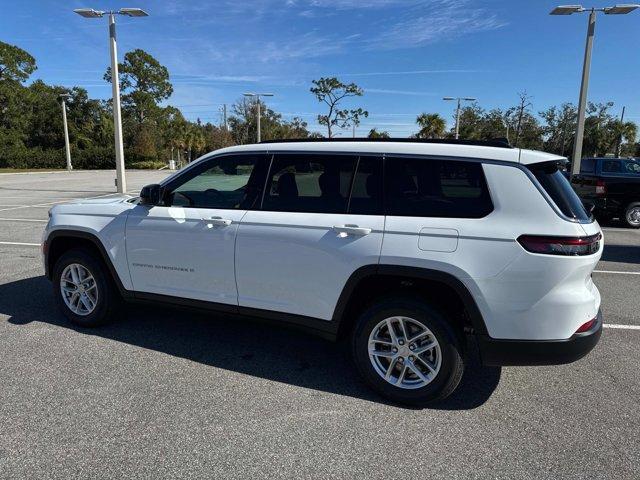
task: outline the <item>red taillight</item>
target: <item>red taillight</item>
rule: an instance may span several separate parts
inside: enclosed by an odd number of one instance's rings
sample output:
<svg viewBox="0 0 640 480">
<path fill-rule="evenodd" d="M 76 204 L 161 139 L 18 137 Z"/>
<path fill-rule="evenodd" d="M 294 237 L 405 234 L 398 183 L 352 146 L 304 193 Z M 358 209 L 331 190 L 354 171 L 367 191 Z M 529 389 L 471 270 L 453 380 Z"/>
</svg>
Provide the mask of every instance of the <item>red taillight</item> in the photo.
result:
<svg viewBox="0 0 640 480">
<path fill-rule="evenodd" d="M 599 251 L 600 241 L 602 237 L 600 233 L 597 234 L 585 237 L 553 237 L 529 235 L 522 235 L 517 239 L 524 249 L 532 253 L 543 254 L 573 256 L 591 255 Z"/>
<path fill-rule="evenodd" d="M 588 331 L 592 328 L 596 321 L 596 318 L 593 318 L 579 327 L 576 331 L 575 333 L 583 333 Z"/>
<path fill-rule="evenodd" d="M 596 194 L 601 195 L 605 195 L 606 193 L 606 185 L 604 181 L 602 180 L 597 180 L 596 187 Z"/>
</svg>

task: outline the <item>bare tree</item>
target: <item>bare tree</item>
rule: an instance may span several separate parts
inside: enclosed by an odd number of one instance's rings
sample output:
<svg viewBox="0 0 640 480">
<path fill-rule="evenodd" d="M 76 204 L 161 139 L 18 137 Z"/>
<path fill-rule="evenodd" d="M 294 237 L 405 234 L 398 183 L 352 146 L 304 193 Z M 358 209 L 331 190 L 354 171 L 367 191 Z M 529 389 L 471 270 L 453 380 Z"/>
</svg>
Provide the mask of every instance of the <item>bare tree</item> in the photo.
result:
<svg viewBox="0 0 640 480">
<path fill-rule="evenodd" d="M 362 96 L 364 92 L 361 88 L 354 83 L 346 84 L 343 83 L 335 77 L 325 78 L 323 77 L 318 80 L 312 80 L 313 86 L 310 90 L 316 97 L 318 101 L 326 104 L 329 108 L 328 114 L 317 116 L 319 124 L 327 127 L 328 138 L 332 138 L 333 132 L 333 127 L 346 128 L 353 125 L 359 126 L 361 117 L 368 117 L 368 111 L 361 108 L 353 109 L 340 109 L 339 105 L 342 100 L 348 97 Z"/>
</svg>

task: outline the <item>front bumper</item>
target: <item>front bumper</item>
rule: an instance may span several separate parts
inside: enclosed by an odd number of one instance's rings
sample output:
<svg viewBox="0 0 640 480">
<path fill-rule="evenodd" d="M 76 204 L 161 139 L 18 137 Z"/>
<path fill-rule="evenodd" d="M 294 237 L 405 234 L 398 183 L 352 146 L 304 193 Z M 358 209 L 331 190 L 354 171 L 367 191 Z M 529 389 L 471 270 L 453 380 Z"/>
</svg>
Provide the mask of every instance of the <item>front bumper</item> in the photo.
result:
<svg viewBox="0 0 640 480">
<path fill-rule="evenodd" d="M 477 335 L 477 339 L 482 363 L 487 366 L 544 365 L 551 365 L 571 363 L 583 357 L 591 351 L 599 341 L 602 331 L 603 319 L 601 311 L 598 311 L 596 321 L 589 331 L 573 334 L 570 338 L 562 340 L 527 340 L 495 339 L 485 335 Z"/>
</svg>

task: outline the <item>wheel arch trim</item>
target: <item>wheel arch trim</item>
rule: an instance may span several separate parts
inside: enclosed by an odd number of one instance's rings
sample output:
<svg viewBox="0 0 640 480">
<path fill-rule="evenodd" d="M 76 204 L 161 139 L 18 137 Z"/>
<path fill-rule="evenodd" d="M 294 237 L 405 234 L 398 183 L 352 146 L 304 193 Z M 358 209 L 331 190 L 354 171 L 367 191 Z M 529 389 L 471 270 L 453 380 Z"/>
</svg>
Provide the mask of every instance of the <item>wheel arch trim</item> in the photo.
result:
<svg viewBox="0 0 640 480">
<path fill-rule="evenodd" d="M 100 253 L 101 257 L 118 289 L 118 290 L 123 297 L 132 297 L 134 293 L 125 288 L 119 275 L 113 264 L 112 260 L 100 239 L 93 233 L 79 230 L 61 229 L 57 229 L 50 232 L 45 241 L 46 245 L 44 262 L 45 268 L 45 276 L 52 281 L 53 269 L 53 265 L 50 264 L 51 261 L 50 256 L 51 246 L 56 239 L 63 238 L 73 238 L 85 240 L 91 242 L 97 249 Z"/>
<path fill-rule="evenodd" d="M 361 267 L 354 271 L 347 281 L 340 295 L 331 322 L 336 324 L 335 330 L 338 331 L 340 325 L 343 321 L 346 310 L 353 293 L 361 282 L 374 276 L 392 276 L 405 277 L 409 279 L 429 280 L 441 283 L 451 288 L 461 299 L 467 312 L 475 334 L 481 334 L 488 335 L 484 319 L 475 300 L 466 285 L 457 277 L 449 273 L 439 270 L 408 266 L 380 264 L 376 265 L 368 265 Z"/>
</svg>

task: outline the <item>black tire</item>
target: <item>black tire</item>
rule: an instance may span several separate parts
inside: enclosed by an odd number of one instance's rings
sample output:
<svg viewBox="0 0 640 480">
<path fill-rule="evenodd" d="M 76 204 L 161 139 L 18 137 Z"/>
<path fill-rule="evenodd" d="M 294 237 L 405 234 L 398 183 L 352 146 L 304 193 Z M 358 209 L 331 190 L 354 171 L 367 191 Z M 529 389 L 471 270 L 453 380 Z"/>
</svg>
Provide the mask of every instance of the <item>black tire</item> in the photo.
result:
<svg viewBox="0 0 640 480">
<path fill-rule="evenodd" d="M 632 202 L 626 207 L 625 211 L 624 216 L 621 220 L 623 220 L 626 226 L 633 228 L 640 228 L 640 222 L 632 220 L 631 215 L 632 210 L 640 208 L 640 202 Z"/>
<path fill-rule="evenodd" d="M 410 297 L 396 297 L 384 299 L 371 306 L 361 314 L 354 329 L 352 339 L 352 353 L 357 369 L 362 377 L 371 388 L 386 398 L 397 403 L 418 407 L 446 398 L 458 387 L 464 371 L 462 341 L 463 335 L 455 331 L 451 323 L 447 321 L 445 314 L 434 306 Z M 376 371 L 369 357 L 368 345 L 371 332 L 383 320 L 397 316 L 403 316 L 417 320 L 431 331 L 440 345 L 441 359 L 440 369 L 434 379 L 423 387 L 412 389 L 406 389 L 390 384 Z"/>
<path fill-rule="evenodd" d="M 61 310 L 72 323 L 81 327 L 97 327 L 105 324 L 114 319 L 121 305 L 121 299 L 112 280 L 101 259 L 86 249 L 79 248 L 66 251 L 57 261 L 53 270 L 53 291 L 56 302 Z M 98 292 L 95 308 L 88 315 L 80 315 L 72 311 L 65 303 L 61 290 L 61 277 L 64 270 L 69 264 L 80 264 L 90 272 L 95 281 Z"/>
</svg>

